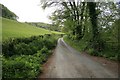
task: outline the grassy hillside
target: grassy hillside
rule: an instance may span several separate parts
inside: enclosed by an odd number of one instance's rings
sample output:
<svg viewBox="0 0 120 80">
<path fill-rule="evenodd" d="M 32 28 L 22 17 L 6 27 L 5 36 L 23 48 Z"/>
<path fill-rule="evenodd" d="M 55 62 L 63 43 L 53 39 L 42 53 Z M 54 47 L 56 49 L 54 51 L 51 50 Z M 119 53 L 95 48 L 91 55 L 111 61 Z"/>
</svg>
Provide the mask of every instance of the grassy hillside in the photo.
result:
<svg viewBox="0 0 120 80">
<path fill-rule="evenodd" d="M 15 21 L 3 18 L 2 19 L 2 35 L 3 41 L 9 38 L 23 37 L 27 37 L 40 35 L 49 34 L 55 33 L 56 34 L 62 34 L 64 33 L 54 32 L 56 31 L 51 31 L 40 28 L 35 27 L 25 23 L 22 23 Z"/>
</svg>

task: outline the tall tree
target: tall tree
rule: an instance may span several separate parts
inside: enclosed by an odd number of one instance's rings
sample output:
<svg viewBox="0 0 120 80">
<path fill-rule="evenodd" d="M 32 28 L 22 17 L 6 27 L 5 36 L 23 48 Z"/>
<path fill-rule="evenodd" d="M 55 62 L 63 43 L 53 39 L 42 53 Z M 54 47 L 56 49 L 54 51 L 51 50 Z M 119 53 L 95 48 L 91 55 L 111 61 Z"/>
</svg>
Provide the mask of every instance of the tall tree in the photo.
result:
<svg viewBox="0 0 120 80">
<path fill-rule="evenodd" d="M 54 0 L 49 1 L 47 0 L 46 0 L 42 2 L 43 8 L 49 7 L 52 6 L 59 6 L 59 8 L 61 11 L 61 16 L 65 16 L 61 18 L 63 19 L 61 20 L 64 20 L 64 23 L 73 29 L 71 30 L 70 31 L 70 35 L 71 33 L 73 37 L 74 35 L 74 38 L 80 40 L 83 36 L 83 32 L 84 34 L 85 29 L 82 24 L 83 24 L 84 14 L 85 6 L 85 2 L 80 3 L 80 1 L 77 1 L 77 2 L 74 0 L 68 0 L 67 2 L 63 1 L 63 2 L 59 0 L 55 2 L 54 1 Z"/>
<path fill-rule="evenodd" d="M 95 48 L 93 49 L 98 51 L 100 46 L 99 38 L 100 39 L 97 23 L 97 16 L 98 16 L 96 12 L 96 3 L 94 2 L 88 2 L 87 4 L 88 6 L 90 19 L 92 24 L 92 36 L 93 34 L 92 39 L 92 47 Z"/>
</svg>

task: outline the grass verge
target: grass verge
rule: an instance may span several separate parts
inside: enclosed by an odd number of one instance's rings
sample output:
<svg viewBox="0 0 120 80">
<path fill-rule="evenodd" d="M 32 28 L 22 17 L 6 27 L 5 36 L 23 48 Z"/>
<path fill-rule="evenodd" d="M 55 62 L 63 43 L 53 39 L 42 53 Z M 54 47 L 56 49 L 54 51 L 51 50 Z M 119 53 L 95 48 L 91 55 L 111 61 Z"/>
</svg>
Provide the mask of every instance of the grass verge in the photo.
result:
<svg viewBox="0 0 120 80">
<path fill-rule="evenodd" d="M 65 42 L 74 48 L 81 52 L 84 51 L 87 45 L 87 42 L 81 41 L 83 40 L 79 41 L 74 41 L 76 40 L 73 41 L 66 36 L 63 37 L 65 38 L 63 38 Z"/>
<path fill-rule="evenodd" d="M 85 39 L 78 41 L 73 40 L 75 41 L 73 41 L 66 36 L 64 36 L 64 41 L 71 46 L 77 50 L 81 52 L 87 52 L 85 53 L 89 54 L 93 56 L 97 56 L 107 58 L 107 59 L 116 61 L 120 60 L 119 57 L 120 50 L 117 49 L 117 46 L 113 47 L 110 46 L 110 44 L 104 44 L 105 48 L 101 51 L 99 52 L 94 50 L 93 48 L 89 47 L 89 42 L 84 40 Z"/>
</svg>

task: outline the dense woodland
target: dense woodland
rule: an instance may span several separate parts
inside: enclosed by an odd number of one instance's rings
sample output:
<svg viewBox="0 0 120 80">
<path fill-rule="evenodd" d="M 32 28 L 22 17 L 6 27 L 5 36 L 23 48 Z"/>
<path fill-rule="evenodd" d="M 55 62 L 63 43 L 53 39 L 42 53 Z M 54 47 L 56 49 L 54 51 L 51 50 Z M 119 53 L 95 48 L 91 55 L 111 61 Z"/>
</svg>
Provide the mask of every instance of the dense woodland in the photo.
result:
<svg viewBox="0 0 120 80">
<path fill-rule="evenodd" d="M 118 53 L 120 54 L 120 46 L 119 39 L 120 39 L 119 35 L 120 35 L 119 27 L 120 23 L 119 14 L 119 9 L 120 5 L 119 2 L 80 2 L 80 0 L 74 1 L 76 0 L 69 0 L 66 2 L 60 1 L 62 0 L 58 0 L 55 2 L 54 0 L 48 1 L 50 0 L 41 0 L 42 4 L 42 6 L 44 9 L 48 7 L 56 7 L 56 9 L 54 13 L 50 17 L 51 20 L 53 20 L 53 24 L 55 24 L 57 28 L 66 33 L 67 35 L 65 38 L 66 41 L 75 46 L 77 46 L 77 48 L 83 50 L 81 51 L 86 51 L 92 55 L 101 56 L 112 59 L 117 60 L 118 58 Z M 78 43 L 79 41 L 79 45 Z"/>
</svg>

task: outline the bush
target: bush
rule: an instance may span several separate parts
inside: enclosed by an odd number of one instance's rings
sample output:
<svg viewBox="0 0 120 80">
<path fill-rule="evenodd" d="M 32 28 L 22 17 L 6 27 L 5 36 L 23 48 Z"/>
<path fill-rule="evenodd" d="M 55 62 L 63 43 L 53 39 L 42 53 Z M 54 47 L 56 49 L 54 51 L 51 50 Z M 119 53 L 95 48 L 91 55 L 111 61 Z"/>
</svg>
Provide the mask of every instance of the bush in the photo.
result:
<svg viewBox="0 0 120 80">
<path fill-rule="evenodd" d="M 92 55 L 94 51 L 94 49 L 90 48 L 88 49 L 88 53 Z"/>
<path fill-rule="evenodd" d="M 33 78 L 37 77 L 40 72 L 42 71 L 41 66 L 45 61 L 46 63 L 46 61 L 48 57 L 51 53 L 51 51 L 55 46 L 57 42 L 57 38 L 56 38 L 52 36 L 44 35 L 46 36 L 39 36 L 35 37 L 35 36 L 28 38 L 23 38 L 11 39 L 7 41 L 3 42 L 2 46 L 3 48 L 2 47 L 3 55 L 3 78 Z"/>
<path fill-rule="evenodd" d="M 48 49 L 44 46 L 41 50 L 41 53 L 44 54 L 48 53 Z"/>
<path fill-rule="evenodd" d="M 52 37 L 48 36 L 50 37 L 44 37 L 43 40 L 44 45 L 49 49 L 53 49 L 56 45 L 56 41 L 57 42 L 54 37 L 50 36 Z"/>
<path fill-rule="evenodd" d="M 10 39 L 2 43 L 2 53 L 6 56 L 12 56 L 14 53 L 14 45 L 18 43 L 13 39 Z"/>
<path fill-rule="evenodd" d="M 31 47 L 27 44 L 23 43 L 18 43 L 20 44 L 15 45 L 15 49 L 14 50 L 16 51 L 14 51 L 16 55 L 22 55 L 23 54 L 30 55 L 35 54 L 31 51 L 33 50 L 29 48 Z"/>
<path fill-rule="evenodd" d="M 41 60 L 40 63 L 42 64 L 47 61 L 47 59 L 49 56 L 51 52 L 51 50 L 49 50 L 44 46 L 41 50 L 37 52 L 38 53 L 34 55 L 36 56 Z"/>
<path fill-rule="evenodd" d="M 3 70 L 2 68 L 3 72 L 3 77 L 6 78 L 33 78 L 37 77 L 38 73 L 41 72 L 41 68 L 39 62 L 40 61 L 37 61 L 36 57 L 30 56 L 19 56 L 21 57 L 17 57 L 13 59 L 7 59 L 9 60 L 5 59 L 3 61 Z"/>
<path fill-rule="evenodd" d="M 44 46 L 49 49 L 49 50 L 54 48 L 56 45 L 57 41 L 56 40 L 58 39 L 56 39 L 52 36 L 45 35 L 44 37 L 42 36 L 35 37 L 35 36 L 28 38 L 23 38 L 11 39 L 7 41 L 4 41 L 2 45 L 2 50 L 5 57 L 7 57 L 15 55 L 22 55 L 20 54 L 29 55 L 34 55 L 32 54 L 37 53 L 37 51 L 42 49 Z"/>
</svg>

